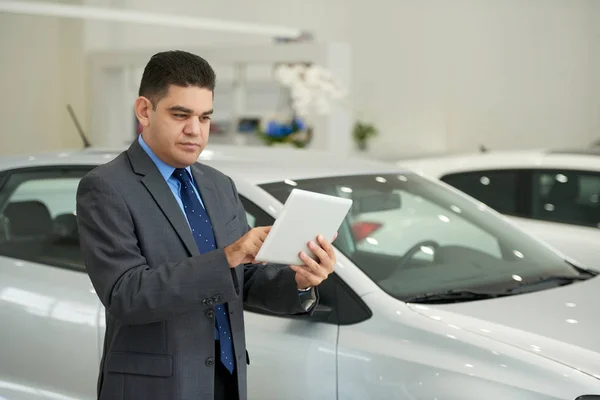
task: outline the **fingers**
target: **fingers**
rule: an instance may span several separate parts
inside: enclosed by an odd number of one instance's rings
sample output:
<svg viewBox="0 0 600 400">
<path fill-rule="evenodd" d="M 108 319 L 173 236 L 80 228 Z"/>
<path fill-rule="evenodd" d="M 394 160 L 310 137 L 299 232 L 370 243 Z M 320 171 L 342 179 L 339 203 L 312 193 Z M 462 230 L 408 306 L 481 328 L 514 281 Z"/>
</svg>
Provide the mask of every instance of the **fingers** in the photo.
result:
<svg viewBox="0 0 600 400">
<path fill-rule="evenodd" d="M 251 243 L 256 246 L 260 247 L 266 238 L 271 228 L 270 226 L 268 227 L 259 227 L 253 228 L 244 235 L 240 240 L 243 243 Z"/>
<path fill-rule="evenodd" d="M 328 254 L 327 253 L 323 248 L 313 241 L 310 241 L 308 244 L 309 249 L 317 256 L 321 263 L 324 261 L 328 258 Z"/>
<path fill-rule="evenodd" d="M 264 233 L 265 237 L 271 230 L 272 226 L 263 226 L 254 228 L 256 230 L 262 233 Z"/>
<path fill-rule="evenodd" d="M 261 242 L 265 242 L 264 241 L 268 235 L 271 229 L 271 226 L 267 226 L 263 227 L 258 227 L 254 228 L 247 233 L 248 236 L 258 238 Z"/>
<path fill-rule="evenodd" d="M 268 230 L 264 230 L 260 231 L 258 236 L 262 244 L 266 238 L 267 237 L 270 230 L 270 229 Z"/>
<path fill-rule="evenodd" d="M 241 263 L 246 263 L 250 262 L 255 263 L 259 263 L 254 259 L 271 229 L 271 226 L 266 226 L 264 227 L 259 227 L 253 228 L 240 238 L 233 244 L 227 247 L 227 257 L 231 267 L 233 268 Z"/>
<path fill-rule="evenodd" d="M 263 242 L 261 241 L 253 235 L 248 235 L 242 239 L 240 249 L 245 255 L 253 257 L 257 254 Z"/>
<path fill-rule="evenodd" d="M 322 235 L 319 235 L 317 239 L 321 247 L 327 255 L 328 259 L 334 260 L 335 256 L 335 253 L 333 247 L 330 242 L 325 239 Z M 337 237 L 337 232 L 336 235 Z"/>
<path fill-rule="evenodd" d="M 309 271 L 306 267 L 302 266 L 298 266 L 292 265 L 291 268 L 293 270 L 299 275 L 303 277 L 307 284 L 306 286 L 317 286 L 321 283 L 323 279 L 315 275 Z"/>
<path fill-rule="evenodd" d="M 313 275 L 323 280 L 327 278 L 328 274 L 324 268 L 317 262 L 311 258 L 305 253 L 301 251 L 300 257 L 304 263 L 304 269 Z"/>
<path fill-rule="evenodd" d="M 334 270 L 336 261 L 335 252 L 332 245 L 321 235 L 319 235 L 316 242 L 311 240 L 307 245 L 318 259 L 317 261 L 310 257 L 302 251 L 298 254 L 304 265 L 292 265 L 291 268 L 296 274 L 296 281 L 299 288 L 310 287 L 315 287 L 321 284 Z M 337 231 L 333 239 L 337 238 Z"/>
<path fill-rule="evenodd" d="M 315 254 L 319 259 L 320 268 L 322 268 L 327 275 L 333 272 L 335 264 L 335 253 L 332 245 L 320 234 L 317 239 L 319 243 L 318 245 L 313 242 L 309 242 L 309 247 Z"/>
<path fill-rule="evenodd" d="M 242 249 L 247 257 L 249 257 L 251 263 L 255 264 L 259 263 L 255 258 L 263 244 L 268 234 L 271 229 L 271 226 L 267 226 L 265 227 L 257 227 L 250 230 L 243 238 L 242 242 L 243 244 Z M 264 261 L 260 264 L 266 264 Z"/>
</svg>

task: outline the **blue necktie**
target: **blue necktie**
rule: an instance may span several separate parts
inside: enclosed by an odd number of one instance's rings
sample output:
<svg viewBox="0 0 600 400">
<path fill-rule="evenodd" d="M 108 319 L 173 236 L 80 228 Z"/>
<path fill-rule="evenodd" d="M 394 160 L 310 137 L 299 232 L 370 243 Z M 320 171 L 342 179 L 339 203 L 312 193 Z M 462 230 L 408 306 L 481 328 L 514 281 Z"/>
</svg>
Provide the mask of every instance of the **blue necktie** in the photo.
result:
<svg viewBox="0 0 600 400">
<path fill-rule="evenodd" d="M 209 252 L 216 249 L 215 239 L 213 229 L 208 215 L 201 203 L 194 190 L 190 174 L 184 169 L 177 169 L 173 172 L 173 176 L 181 183 L 180 195 L 189 224 L 194 238 L 201 254 Z M 225 305 L 215 305 L 215 317 L 216 321 L 215 330 L 215 338 L 219 340 L 221 352 L 220 357 L 222 363 L 231 373 L 234 368 L 234 358 L 229 321 Z"/>
</svg>

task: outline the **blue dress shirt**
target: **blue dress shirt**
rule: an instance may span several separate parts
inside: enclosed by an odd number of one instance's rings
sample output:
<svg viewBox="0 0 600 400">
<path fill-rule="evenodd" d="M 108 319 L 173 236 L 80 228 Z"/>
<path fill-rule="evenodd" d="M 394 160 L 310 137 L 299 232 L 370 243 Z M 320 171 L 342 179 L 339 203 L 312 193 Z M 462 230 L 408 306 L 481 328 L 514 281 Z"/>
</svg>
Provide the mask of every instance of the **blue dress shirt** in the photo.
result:
<svg viewBox="0 0 600 400">
<path fill-rule="evenodd" d="M 184 206 L 180 197 L 180 182 L 175 178 L 172 175 L 176 168 L 168 165 L 159 158 L 156 155 L 145 142 L 141 134 L 138 137 L 138 142 L 152 160 L 167 183 L 185 216 Z M 205 208 L 204 204 L 194 182 L 194 190 L 203 207 Z M 194 179 L 189 166 L 186 169 L 192 178 L 192 182 Z"/>
</svg>

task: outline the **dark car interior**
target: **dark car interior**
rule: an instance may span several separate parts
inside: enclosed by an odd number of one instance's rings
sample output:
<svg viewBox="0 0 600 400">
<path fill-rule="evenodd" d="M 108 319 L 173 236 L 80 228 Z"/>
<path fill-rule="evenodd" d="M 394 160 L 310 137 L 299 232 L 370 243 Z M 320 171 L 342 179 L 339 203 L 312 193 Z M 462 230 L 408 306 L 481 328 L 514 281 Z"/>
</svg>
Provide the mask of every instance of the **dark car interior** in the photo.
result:
<svg viewBox="0 0 600 400">
<path fill-rule="evenodd" d="M 539 213 L 538 217 L 545 220 L 591 226 L 596 226 L 600 220 L 600 203 L 598 202 L 600 194 L 595 187 L 590 187 L 590 182 L 586 182 L 585 176 L 582 176 L 576 173 L 571 174 L 564 172 L 560 175 L 564 176 L 563 181 L 554 180 L 547 194 L 540 197 L 537 207 Z"/>
<path fill-rule="evenodd" d="M 0 255 L 40 263 L 58 266 L 72 269 L 83 270 L 83 262 L 79 244 L 76 215 L 72 214 L 60 214 L 53 218 L 45 204 L 36 200 L 9 202 L 0 215 Z"/>
</svg>

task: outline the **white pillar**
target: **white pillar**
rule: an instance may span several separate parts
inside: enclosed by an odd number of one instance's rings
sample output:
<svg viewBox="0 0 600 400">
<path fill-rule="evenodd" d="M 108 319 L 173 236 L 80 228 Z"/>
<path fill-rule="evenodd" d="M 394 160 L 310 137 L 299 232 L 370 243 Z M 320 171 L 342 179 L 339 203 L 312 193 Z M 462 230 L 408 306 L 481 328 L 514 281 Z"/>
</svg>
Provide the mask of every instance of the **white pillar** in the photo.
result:
<svg viewBox="0 0 600 400">
<path fill-rule="evenodd" d="M 344 155 L 349 155 L 353 150 L 354 144 L 352 138 L 352 131 L 354 120 L 352 105 L 352 73 L 351 68 L 352 62 L 350 45 L 343 43 L 333 43 L 328 46 L 328 50 L 325 58 L 327 67 L 339 81 L 347 91 L 347 96 L 342 103 L 333 103 L 332 112 L 327 119 L 326 128 L 327 136 L 325 145 L 327 150 Z"/>
<path fill-rule="evenodd" d="M 238 134 L 238 126 L 240 119 L 246 111 L 246 64 L 242 63 L 236 63 L 234 66 L 233 89 L 232 96 L 232 107 L 230 131 L 226 134 L 231 138 L 231 142 L 240 145 L 245 145 L 245 136 Z"/>
<path fill-rule="evenodd" d="M 89 107 L 88 112 L 90 123 L 90 140 L 93 146 L 119 148 L 127 146 L 135 137 L 135 120 L 134 105 L 135 97 L 133 92 L 129 90 L 131 77 L 127 68 L 101 68 L 95 70 L 90 79 Z"/>
</svg>

